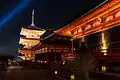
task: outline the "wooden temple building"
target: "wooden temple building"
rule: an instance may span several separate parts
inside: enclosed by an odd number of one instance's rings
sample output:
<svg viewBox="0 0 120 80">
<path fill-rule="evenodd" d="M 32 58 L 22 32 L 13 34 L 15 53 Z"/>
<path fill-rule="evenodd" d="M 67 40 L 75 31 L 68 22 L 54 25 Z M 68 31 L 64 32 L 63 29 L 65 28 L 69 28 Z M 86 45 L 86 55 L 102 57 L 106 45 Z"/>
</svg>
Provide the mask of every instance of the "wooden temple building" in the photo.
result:
<svg viewBox="0 0 120 80">
<path fill-rule="evenodd" d="M 36 59 L 40 57 L 37 57 L 43 55 L 45 60 L 53 60 L 53 61 L 58 59 L 60 60 L 65 58 L 62 57 L 64 53 L 65 54 L 64 56 L 68 55 L 70 52 L 70 56 L 71 55 L 75 54 L 77 49 L 80 47 L 80 43 L 83 41 L 87 43 L 88 47 L 93 54 L 94 52 L 94 56 L 118 56 L 119 55 L 120 57 L 120 36 L 119 38 L 120 32 L 120 0 L 105 0 L 105 1 L 91 10 L 87 13 L 77 19 L 71 23 L 57 30 L 53 33 L 41 40 L 41 44 L 39 44 L 30 49 L 35 55 L 36 53 Z M 118 57 L 114 58 L 114 57 L 109 58 L 112 60 L 114 59 L 115 60 L 120 60 Z M 53 59 L 50 59 L 51 58 Z"/>
<path fill-rule="evenodd" d="M 120 23 L 120 1 L 118 0 L 106 0 L 98 6 L 91 10 L 86 14 L 82 16 L 76 20 L 60 29 L 56 30 L 55 32 L 58 34 L 62 35 L 69 36 L 74 40 L 81 39 L 81 41 L 85 41 L 90 42 L 86 40 L 90 35 L 94 35 L 95 34 L 100 33 L 100 35 L 101 35 L 99 39 L 101 44 L 101 49 L 108 49 L 108 45 L 106 44 L 110 41 L 107 41 L 107 37 L 110 37 L 107 35 L 107 31 L 112 29 L 116 27 L 119 27 Z"/>
<path fill-rule="evenodd" d="M 41 41 L 42 44 L 39 44 L 32 49 L 32 51 L 34 51 L 36 55 L 35 60 L 36 62 L 37 60 L 40 61 L 40 60 L 43 61 L 53 61 L 51 62 L 56 61 L 64 61 L 66 56 L 67 57 L 68 57 L 72 55 L 72 48 L 71 50 L 72 47 L 70 39 L 72 39 L 68 36 L 62 36 L 55 33 L 54 33 L 50 34 L 50 35 L 46 37 L 42 40 Z"/>
<path fill-rule="evenodd" d="M 95 53 L 92 55 L 97 56 L 112 56 L 110 57 L 109 57 L 109 61 L 114 60 L 120 61 L 120 58 L 117 56 L 120 56 L 120 36 L 119 38 L 120 32 L 120 0 L 105 0 L 104 2 L 97 6 L 93 9 L 91 10 L 87 13 L 77 19 L 71 23 L 67 25 L 62 28 L 55 31 L 55 33 L 60 34 L 58 35 L 70 36 L 73 41 L 74 46 L 72 47 L 77 48 L 79 47 L 81 42 L 83 41 L 87 43 L 89 50 L 90 48 L 91 53 Z"/>
</svg>

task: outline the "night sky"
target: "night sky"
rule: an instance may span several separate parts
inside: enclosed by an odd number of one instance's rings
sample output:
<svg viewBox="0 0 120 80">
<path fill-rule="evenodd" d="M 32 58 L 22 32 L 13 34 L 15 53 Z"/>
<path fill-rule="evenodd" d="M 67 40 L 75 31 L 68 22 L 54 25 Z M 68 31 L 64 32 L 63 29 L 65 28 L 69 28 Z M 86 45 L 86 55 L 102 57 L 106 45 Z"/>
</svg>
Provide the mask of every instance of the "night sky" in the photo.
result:
<svg viewBox="0 0 120 80">
<path fill-rule="evenodd" d="M 23 25 L 23 27 L 28 26 L 31 24 L 31 14 L 33 7 L 35 10 L 35 24 L 39 27 L 45 29 L 57 29 L 64 26 L 65 25 L 73 21 L 77 18 L 79 17 L 90 10 L 91 9 L 98 5 L 105 0 L 31 0 L 31 1 L 23 10 L 19 12 L 15 15 L 13 15 L 11 19 L 7 21 L 4 25 L 0 26 L 0 53 L 16 55 L 17 50 L 19 46 L 18 41 L 19 43 L 19 37 L 20 29 Z M 0 21 L 1 21 L 13 11 L 16 7 L 18 5 L 23 1 L 26 1 L 24 0 L 1 0 L 0 5 Z"/>
</svg>

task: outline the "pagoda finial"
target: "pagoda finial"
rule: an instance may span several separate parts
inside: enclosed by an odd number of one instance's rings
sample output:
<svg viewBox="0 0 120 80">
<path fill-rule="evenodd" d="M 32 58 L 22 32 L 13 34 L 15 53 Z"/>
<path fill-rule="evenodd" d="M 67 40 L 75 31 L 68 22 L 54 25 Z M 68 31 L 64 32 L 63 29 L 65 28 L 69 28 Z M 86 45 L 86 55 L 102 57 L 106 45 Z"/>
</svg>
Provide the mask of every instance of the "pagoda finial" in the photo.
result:
<svg viewBox="0 0 120 80">
<path fill-rule="evenodd" d="M 32 19 L 31 26 L 32 26 L 36 25 L 34 23 L 34 10 L 33 8 L 32 15 Z"/>
</svg>

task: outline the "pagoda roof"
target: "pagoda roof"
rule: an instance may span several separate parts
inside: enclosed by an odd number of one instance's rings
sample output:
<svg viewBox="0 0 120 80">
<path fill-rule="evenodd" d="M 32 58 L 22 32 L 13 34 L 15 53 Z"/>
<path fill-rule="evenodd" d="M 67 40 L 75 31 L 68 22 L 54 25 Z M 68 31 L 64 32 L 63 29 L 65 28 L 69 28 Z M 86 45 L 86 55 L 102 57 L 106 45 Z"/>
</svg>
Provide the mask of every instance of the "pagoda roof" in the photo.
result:
<svg viewBox="0 0 120 80">
<path fill-rule="evenodd" d="M 34 45 L 36 46 L 32 46 L 31 48 L 23 48 L 19 50 L 27 51 L 32 49 L 38 45 Z"/>
<path fill-rule="evenodd" d="M 31 38 L 21 37 L 22 39 L 31 40 L 39 40 L 41 39 Z"/>
<path fill-rule="evenodd" d="M 21 50 L 22 50 L 26 51 L 30 49 L 26 48 L 22 48 Z"/>
<path fill-rule="evenodd" d="M 35 25 L 31 25 L 27 27 L 25 28 L 27 29 L 34 30 L 38 30 L 43 31 L 45 30 L 38 27 Z"/>
</svg>

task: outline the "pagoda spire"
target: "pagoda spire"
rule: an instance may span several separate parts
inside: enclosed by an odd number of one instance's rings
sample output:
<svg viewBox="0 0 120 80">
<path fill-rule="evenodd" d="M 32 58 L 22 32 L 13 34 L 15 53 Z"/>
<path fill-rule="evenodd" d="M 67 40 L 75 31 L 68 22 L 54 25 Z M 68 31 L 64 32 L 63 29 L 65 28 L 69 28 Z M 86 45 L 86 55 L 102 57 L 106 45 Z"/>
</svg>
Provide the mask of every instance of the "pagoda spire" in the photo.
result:
<svg viewBox="0 0 120 80">
<path fill-rule="evenodd" d="M 35 26 L 34 21 L 34 8 L 32 12 L 32 17 L 31 26 Z"/>
</svg>

